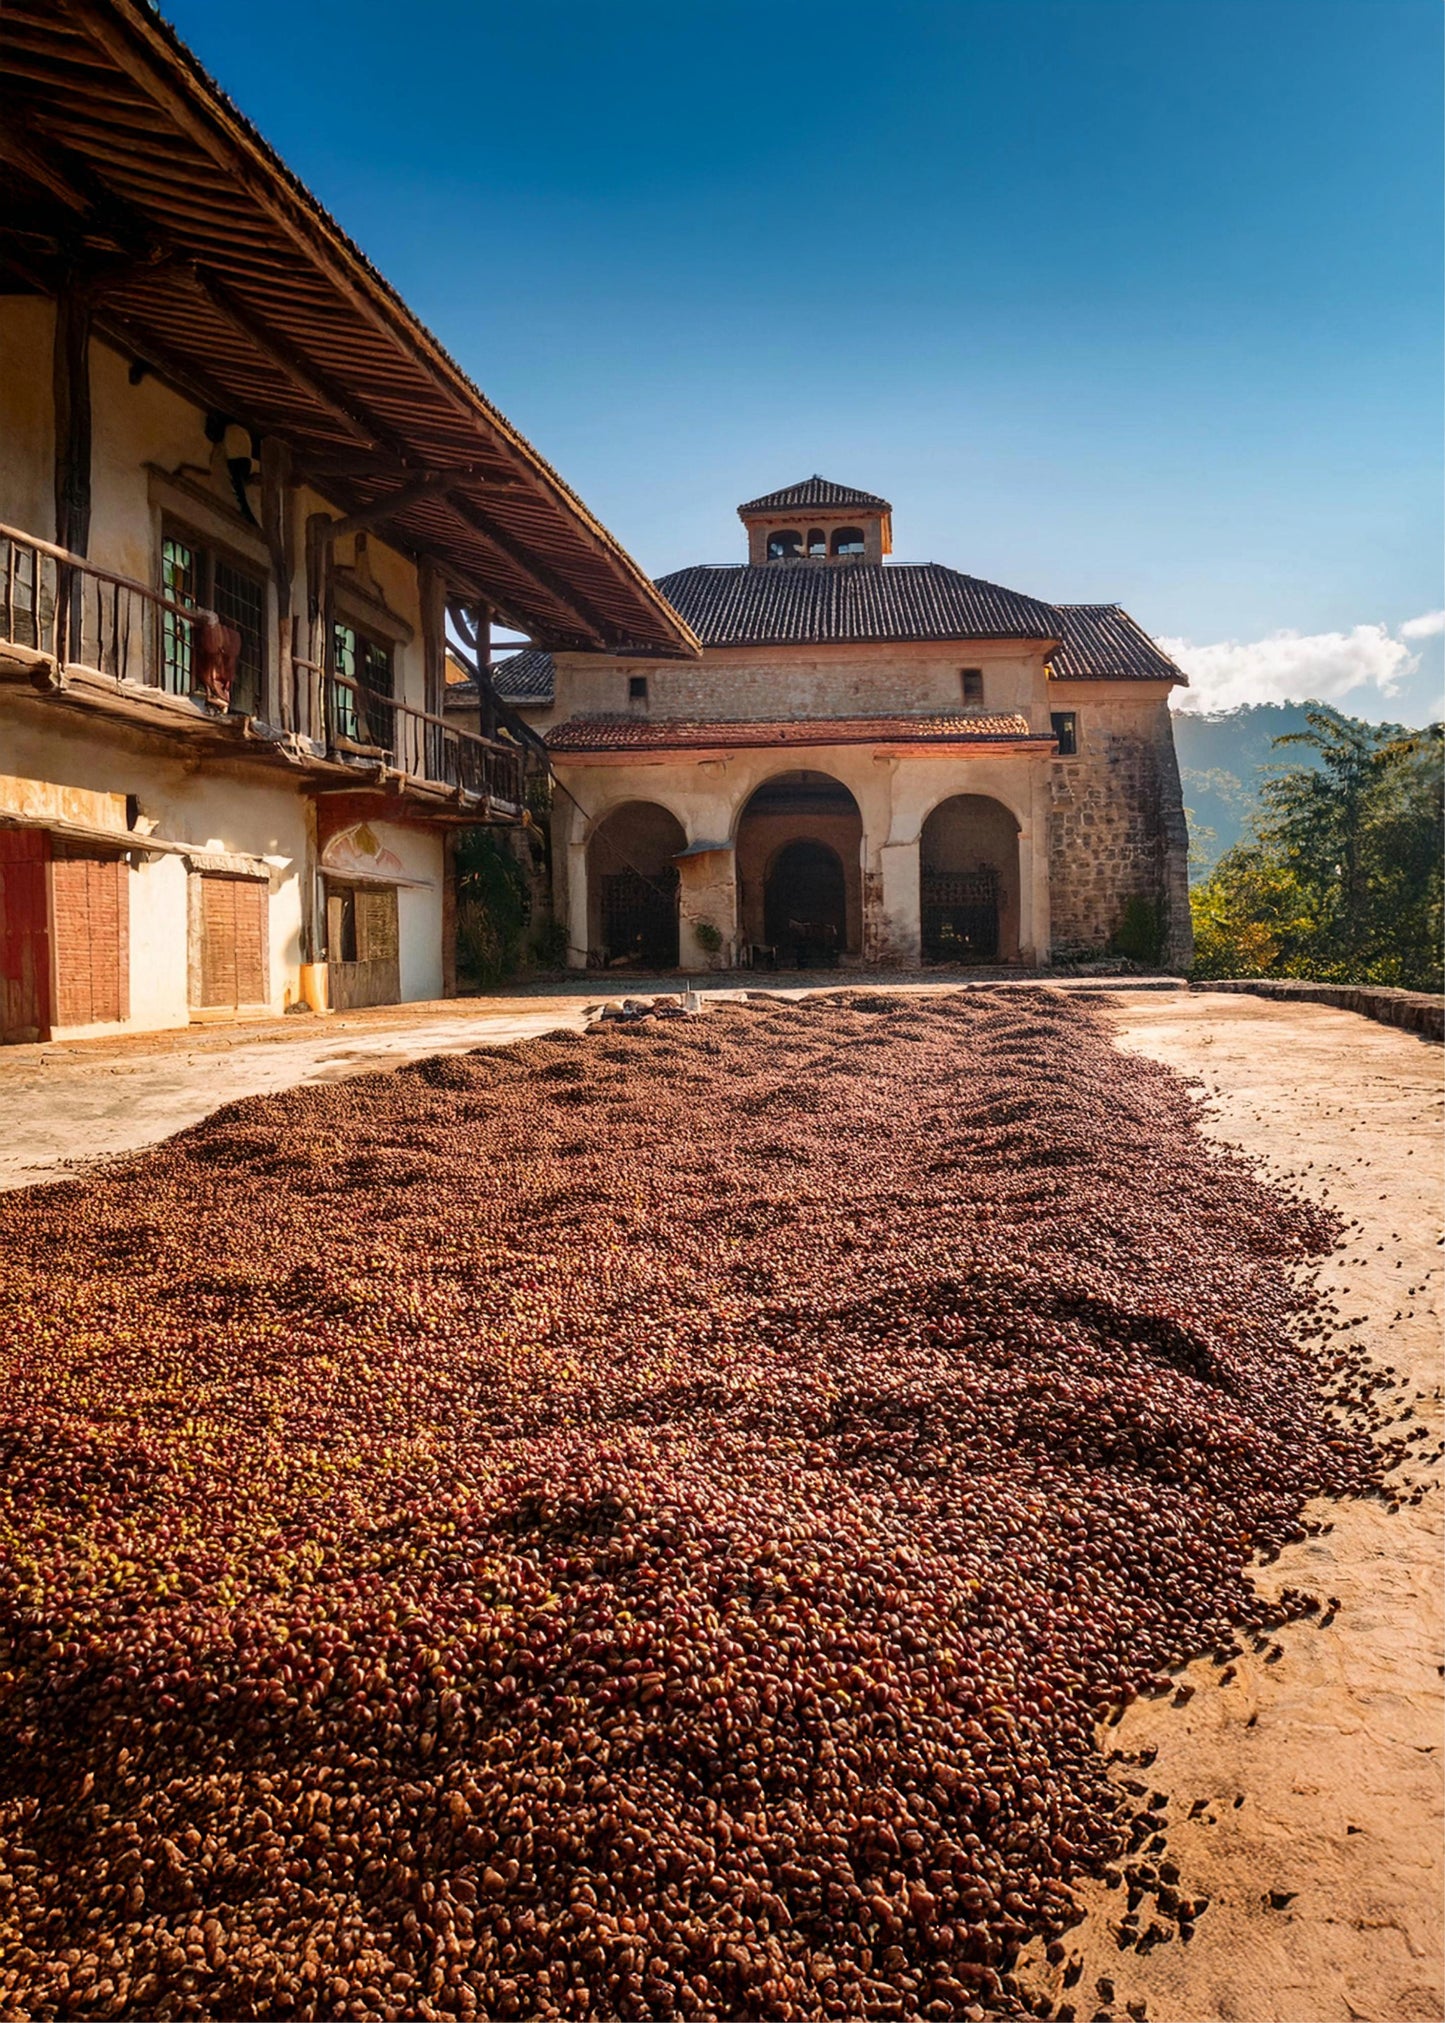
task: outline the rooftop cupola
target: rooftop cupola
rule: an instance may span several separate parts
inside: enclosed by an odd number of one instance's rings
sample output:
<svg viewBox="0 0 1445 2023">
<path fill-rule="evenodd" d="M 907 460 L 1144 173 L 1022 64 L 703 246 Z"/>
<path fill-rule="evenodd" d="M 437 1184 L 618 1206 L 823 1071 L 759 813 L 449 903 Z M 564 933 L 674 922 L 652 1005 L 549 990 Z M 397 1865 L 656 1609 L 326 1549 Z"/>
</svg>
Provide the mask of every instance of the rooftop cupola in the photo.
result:
<svg viewBox="0 0 1445 2023">
<path fill-rule="evenodd" d="M 737 510 L 749 536 L 749 563 L 757 565 L 775 562 L 880 563 L 891 551 L 891 504 L 879 496 L 836 484 L 816 475 L 801 482 L 742 504 Z"/>
</svg>

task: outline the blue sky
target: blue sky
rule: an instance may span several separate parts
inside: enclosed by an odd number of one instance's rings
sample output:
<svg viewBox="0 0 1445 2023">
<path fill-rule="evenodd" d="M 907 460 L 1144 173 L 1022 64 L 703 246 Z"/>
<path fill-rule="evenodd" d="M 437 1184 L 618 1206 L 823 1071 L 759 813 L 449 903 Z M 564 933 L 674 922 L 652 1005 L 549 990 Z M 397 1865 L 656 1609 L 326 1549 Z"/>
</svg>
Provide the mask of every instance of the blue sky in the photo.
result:
<svg viewBox="0 0 1445 2023">
<path fill-rule="evenodd" d="M 167 12 L 207 66 L 496 403 L 536 443 L 651 573 L 743 554 L 736 502 L 816 471 L 890 496 L 899 559 L 940 560 L 1049 599 L 1120 599 L 1155 634 L 1188 644 L 1209 701 L 1326 691 L 1361 713 L 1421 720 L 1439 701 L 1441 580 L 1441 11 L 1434 0 L 896 0 L 805 5 L 749 0 L 548 0 L 546 7 L 451 0 L 168 0 Z"/>
</svg>

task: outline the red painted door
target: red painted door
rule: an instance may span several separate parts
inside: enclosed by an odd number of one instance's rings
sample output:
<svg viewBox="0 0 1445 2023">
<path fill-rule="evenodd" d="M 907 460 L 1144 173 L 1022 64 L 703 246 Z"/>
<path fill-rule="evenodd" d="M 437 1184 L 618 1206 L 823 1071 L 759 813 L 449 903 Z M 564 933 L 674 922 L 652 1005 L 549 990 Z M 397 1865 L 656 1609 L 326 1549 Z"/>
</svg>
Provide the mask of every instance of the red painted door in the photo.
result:
<svg viewBox="0 0 1445 2023">
<path fill-rule="evenodd" d="M 50 854 L 48 834 L 40 830 L 0 828 L 0 1043 L 17 1043 L 48 1038 L 50 1023 L 50 957 L 47 890 L 47 870 Z"/>
</svg>

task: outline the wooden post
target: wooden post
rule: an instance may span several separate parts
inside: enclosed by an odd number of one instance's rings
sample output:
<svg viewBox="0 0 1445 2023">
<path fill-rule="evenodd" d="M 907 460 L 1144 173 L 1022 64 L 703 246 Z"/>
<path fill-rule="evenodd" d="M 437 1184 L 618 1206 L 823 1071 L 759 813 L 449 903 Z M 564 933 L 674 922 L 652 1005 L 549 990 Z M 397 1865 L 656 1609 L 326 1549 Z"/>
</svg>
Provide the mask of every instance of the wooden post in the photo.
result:
<svg viewBox="0 0 1445 2023">
<path fill-rule="evenodd" d="M 424 708 L 431 715 L 439 718 L 443 716 L 446 679 L 446 586 L 444 578 L 430 559 L 424 559 L 419 570 L 419 597 L 423 648 Z M 424 729 L 427 777 L 440 779 L 445 777 L 444 731 L 437 724 L 427 724 Z"/>
<path fill-rule="evenodd" d="M 56 297 L 53 353 L 55 538 L 58 545 L 82 556 L 87 554 L 91 508 L 92 420 L 89 350 L 92 309 L 87 295 L 68 281 Z M 81 648 L 83 579 L 63 565 L 58 569 L 56 601 L 56 655 L 62 664 Z"/>
<path fill-rule="evenodd" d="M 307 585 L 308 657 L 315 667 L 326 670 L 329 665 L 330 652 L 329 627 L 331 601 L 329 589 L 330 544 L 326 536 L 332 517 L 321 511 L 307 516 L 305 554 Z M 308 735 L 330 742 L 327 702 L 327 684 L 323 676 L 308 675 L 308 692 L 317 698 L 315 709 L 306 713 L 319 718 L 302 726 Z"/>
<path fill-rule="evenodd" d="M 278 622 L 278 659 L 277 682 L 280 723 L 289 731 L 301 728 L 294 669 L 295 629 L 292 608 L 292 566 L 290 542 L 291 456 L 289 444 L 268 434 L 262 441 L 260 458 L 261 480 L 262 531 L 266 541 L 277 598 Z"/>
<path fill-rule="evenodd" d="M 54 410 L 55 520 L 57 544 L 81 556 L 88 552 L 91 493 L 92 416 L 89 359 L 91 308 L 87 295 L 68 283 L 56 298 L 53 358 Z"/>
<path fill-rule="evenodd" d="M 488 604 L 474 603 L 470 613 L 475 635 L 475 657 L 477 669 L 479 696 L 479 728 L 483 736 L 494 739 L 497 733 L 497 721 L 491 689 L 491 640 L 492 610 Z"/>
</svg>

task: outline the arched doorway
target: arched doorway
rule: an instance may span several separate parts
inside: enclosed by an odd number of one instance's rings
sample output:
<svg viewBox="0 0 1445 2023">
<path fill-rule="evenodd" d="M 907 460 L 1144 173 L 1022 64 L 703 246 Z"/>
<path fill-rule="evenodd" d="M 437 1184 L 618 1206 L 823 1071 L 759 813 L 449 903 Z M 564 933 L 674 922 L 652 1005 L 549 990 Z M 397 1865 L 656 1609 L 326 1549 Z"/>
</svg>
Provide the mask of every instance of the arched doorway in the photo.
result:
<svg viewBox="0 0 1445 2023">
<path fill-rule="evenodd" d="M 1019 949 L 1020 896 L 1018 822 L 1004 805 L 988 796 L 961 794 L 940 802 L 924 823 L 920 841 L 920 899 L 922 955 L 926 961 L 976 964 L 1017 960 Z"/>
<path fill-rule="evenodd" d="M 653 803 L 628 802 L 610 812 L 596 828 L 588 844 L 588 958 L 610 968 L 673 969 L 679 960 L 677 855 L 687 846 L 683 827 L 669 811 Z"/>
<path fill-rule="evenodd" d="M 778 967 L 827 966 L 862 954 L 862 818 L 855 798 L 841 782 L 822 772 L 799 770 L 775 775 L 756 790 L 744 808 L 735 834 L 740 934 L 755 963 Z"/>
<path fill-rule="evenodd" d="M 764 927 L 767 945 L 778 951 L 778 959 L 787 967 L 811 967 L 834 964 L 847 946 L 847 900 L 844 867 L 836 850 L 826 843 L 805 838 L 785 844 L 774 856 L 767 870 L 764 892 Z"/>
</svg>

